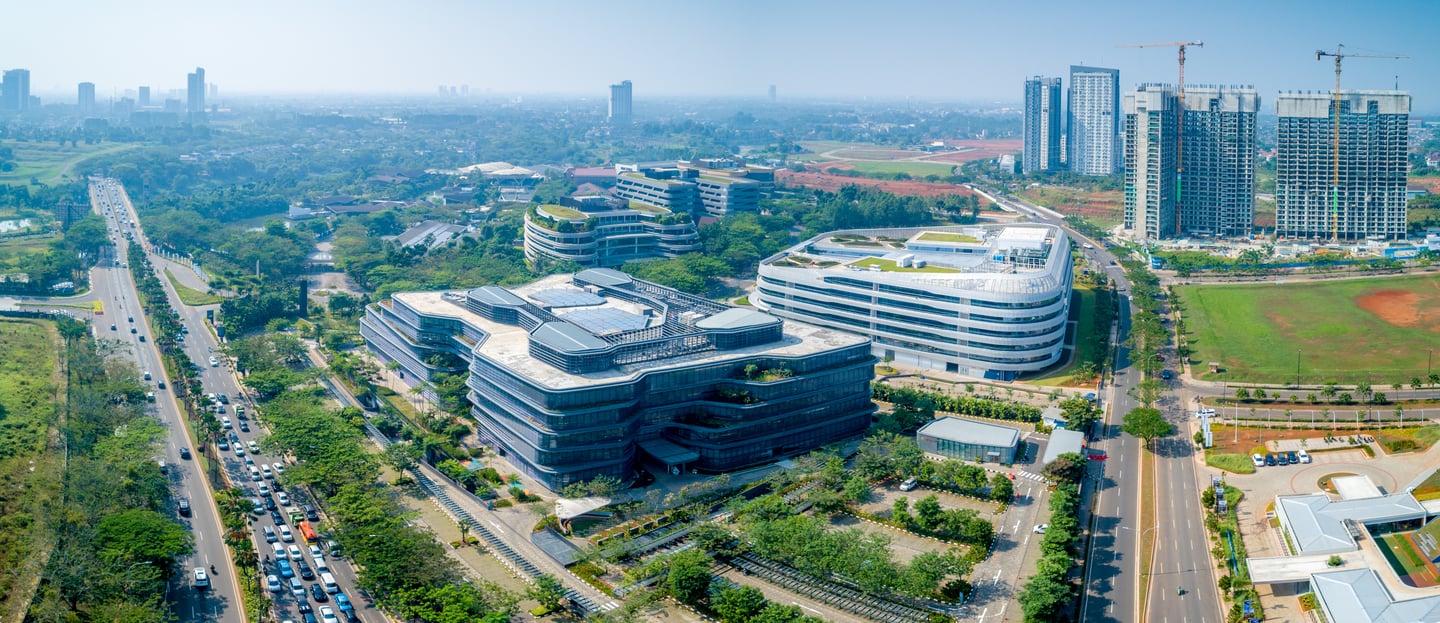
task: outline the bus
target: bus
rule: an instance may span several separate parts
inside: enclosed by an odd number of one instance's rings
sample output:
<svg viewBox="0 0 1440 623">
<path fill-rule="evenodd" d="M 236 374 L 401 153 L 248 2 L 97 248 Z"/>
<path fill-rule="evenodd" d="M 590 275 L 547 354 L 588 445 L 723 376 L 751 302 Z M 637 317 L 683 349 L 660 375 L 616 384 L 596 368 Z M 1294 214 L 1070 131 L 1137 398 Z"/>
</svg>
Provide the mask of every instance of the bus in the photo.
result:
<svg viewBox="0 0 1440 623">
<path fill-rule="evenodd" d="M 93 314 L 98 316 L 104 314 L 102 301 L 97 300 L 92 303 L 92 310 Z"/>
<path fill-rule="evenodd" d="M 299 531 L 307 544 L 314 544 L 318 543 L 318 535 L 308 520 L 302 520 L 297 524 Z"/>
</svg>

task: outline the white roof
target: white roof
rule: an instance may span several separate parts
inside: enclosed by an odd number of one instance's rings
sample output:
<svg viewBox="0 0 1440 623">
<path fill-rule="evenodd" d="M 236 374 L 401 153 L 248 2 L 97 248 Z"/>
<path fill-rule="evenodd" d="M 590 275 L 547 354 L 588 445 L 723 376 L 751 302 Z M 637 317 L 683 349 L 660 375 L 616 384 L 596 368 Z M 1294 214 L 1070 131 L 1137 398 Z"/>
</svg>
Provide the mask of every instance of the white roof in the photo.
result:
<svg viewBox="0 0 1440 623">
<path fill-rule="evenodd" d="M 1364 474 L 1332 478 L 1331 482 L 1342 500 L 1354 500 L 1383 497 L 1383 494 L 1370 478 Z"/>
<path fill-rule="evenodd" d="M 1349 623 L 1407 623 L 1440 621 L 1440 594 L 1400 601 L 1396 601 L 1374 570 L 1360 568 L 1312 574 L 1311 585 L 1330 621 Z"/>
<path fill-rule="evenodd" d="M 1020 227 L 1005 227 L 998 236 L 995 246 L 1000 249 L 1016 249 L 1039 250 L 1043 249 L 1045 240 L 1050 232 L 1047 228 L 1037 227 Z"/>
<path fill-rule="evenodd" d="M 1369 524 L 1418 519 L 1426 517 L 1425 508 L 1409 493 L 1359 499 L 1334 501 L 1322 493 L 1302 495 L 1280 496 L 1276 497 L 1276 510 L 1282 525 L 1290 535 L 1297 550 L 1302 554 L 1337 553 L 1356 549 L 1357 545 L 1347 522 Z"/>
</svg>

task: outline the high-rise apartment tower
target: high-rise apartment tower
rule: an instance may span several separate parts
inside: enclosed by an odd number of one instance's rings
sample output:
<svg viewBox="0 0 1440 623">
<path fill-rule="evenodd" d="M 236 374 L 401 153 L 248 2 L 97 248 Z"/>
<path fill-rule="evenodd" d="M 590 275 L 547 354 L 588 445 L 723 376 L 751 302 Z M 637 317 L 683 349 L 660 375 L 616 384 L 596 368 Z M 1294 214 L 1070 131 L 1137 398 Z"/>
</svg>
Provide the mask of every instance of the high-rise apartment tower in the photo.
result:
<svg viewBox="0 0 1440 623">
<path fill-rule="evenodd" d="M 1036 76 L 1025 81 L 1025 103 L 1023 129 L 1023 169 L 1025 173 L 1060 170 L 1061 164 L 1060 154 L 1062 129 L 1061 124 L 1061 78 Z"/>
<path fill-rule="evenodd" d="M 632 116 L 632 83 L 628 79 L 617 84 L 610 85 L 610 94 L 608 116 L 611 121 L 629 121 Z"/>
<path fill-rule="evenodd" d="M 86 116 L 95 114 L 95 87 L 94 83 L 88 82 L 82 82 L 78 84 L 77 102 L 79 115 Z"/>
<path fill-rule="evenodd" d="M 1124 129 L 1124 226 L 1142 240 L 1154 240 L 1171 236 L 1176 228 L 1176 145 L 1178 100 L 1175 90 L 1169 85 L 1146 84 L 1123 96 Z"/>
<path fill-rule="evenodd" d="M 30 72 L 26 69 L 14 69 L 4 71 L 3 80 L 0 84 L 0 110 L 15 113 L 24 112 L 29 109 L 30 99 Z"/>
<path fill-rule="evenodd" d="M 1363 91 L 1341 90 L 1339 100 L 1338 185 L 1336 179 L 1335 101 L 1333 92 L 1280 93 L 1276 103 L 1279 117 L 1276 191 L 1278 235 L 1294 238 L 1341 239 L 1401 239 L 1407 232 L 1407 149 L 1410 94 L 1403 91 Z"/>
<path fill-rule="evenodd" d="M 1254 221 L 1256 118 L 1261 100 L 1253 87 L 1207 86 L 1186 86 L 1182 143 L 1183 174 L 1177 199 L 1181 235 L 1205 234 L 1220 236 L 1243 236 L 1250 234 Z"/>
<path fill-rule="evenodd" d="M 205 110 L 206 87 L 205 72 L 203 68 L 197 67 L 195 71 L 187 75 L 187 111 L 192 117 L 203 114 Z"/>
<path fill-rule="evenodd" d="M 1070 171 L 1084 175 L 1112 175 L 1123 165 L 1120 144 L 1121 136 L 1119 70 L 1084 66 L 1071 66 L 1068 109 L 1067 161 Z"/>
</svg>

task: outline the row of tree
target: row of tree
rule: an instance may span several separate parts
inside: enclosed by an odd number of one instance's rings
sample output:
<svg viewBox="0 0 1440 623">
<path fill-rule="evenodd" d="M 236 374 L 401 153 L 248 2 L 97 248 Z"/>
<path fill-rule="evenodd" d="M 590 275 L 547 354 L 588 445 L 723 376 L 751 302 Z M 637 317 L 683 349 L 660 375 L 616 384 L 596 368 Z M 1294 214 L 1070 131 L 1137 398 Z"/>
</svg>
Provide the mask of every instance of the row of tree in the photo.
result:
<svg viewBox="0 0 1440 623">
<path fill-rule="evenodd" d="M 891 403 L 897 411 L 903 410 L 914 415 L 905 420 L 906 424 L 926 422 L 933 419 L 936 412 L 941 412 L 1031 423 L 1040 422 L 1041 410 L 1034 406 L 979 397 L 947 394 L 908 387 L 898 387 L 878 382 L 872 384 L 872 396 L 874 400 Z"/>
<path fill-rule="evenodd" d="M 56 538 L 26 619 L 36 621 L 164 621 L 173 616 L 163 598 L 167 584 L 185 574 L 177 560 L 193 550 L 193 536 L 174 518 L 168 478 L 154 459 L 168 432 L 147 410 L 143 389 L 135 368 L 91 340 L 86 324 L 63 319 L 59 321 L 64 341 L 63 362 L 67 369 L 66 396 L 67 412 L 60 429 L 67 452 L 63 484 L 63 506 L 32 516 L 33 521 L 50 522 L 47 528 Z"/>
<path fill-rule="evenodd" d="M 1035 573 L 1017 595 L 1026 623 L 1035 623 L 1069 619 L 1064 614 L 1064 610 L 1076 593 L 1076 586 L 1068 578 L 1076 556 L 1075 544 L 1080 530 L 1078 516 L 1080 493 L 1078 485 L 1071 483 L 1062 483 L 1052 492 L 1049 504 L 1051 512 L 1049 523 L 1041 542 L 1041 556 Z"/>
<path fill-rule="evenodd" d="M 507 621 L 512 614 L 517 597 L 492 585 L 467 583 L 454 560 L 446 556 L 432 534 L 410 526 L 392 488 L 376 482 L 380 474 L 380 459 L 364 450 L 363 420 L 349 408 L 336 410 L 325 407 L 323 389 L 310 388 L 283 392 L 264 404 L 265 419 L 272 433 L 261 442 L 268 451 L 290 454 L 298 460 L 284 475 L 287 484 L 305 484 L 321 495 L 332 520 L 334 538 L 351 554 L 359 571 L 360 588 L 375 596 L 378 603 L 404 618 L 435 622 L 464 620 Z"/>
</svg>

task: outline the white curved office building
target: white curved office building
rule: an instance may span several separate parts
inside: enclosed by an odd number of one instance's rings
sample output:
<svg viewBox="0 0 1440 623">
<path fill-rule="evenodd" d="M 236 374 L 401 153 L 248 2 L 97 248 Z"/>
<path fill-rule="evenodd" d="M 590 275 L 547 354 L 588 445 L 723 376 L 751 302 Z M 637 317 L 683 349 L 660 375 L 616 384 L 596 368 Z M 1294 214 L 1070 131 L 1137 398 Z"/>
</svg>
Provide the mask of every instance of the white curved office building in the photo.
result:
<svg viewBox="0 0 1440 623">
<path fill-rule="evenodd" d="M 1012 379 L 1021 374 L 1041 370 L 1062 360 L 1072 284 L 1072 263 L 1068 238 L 1059 227 L 1033 224 L 836 231 L 817 236 L 761 262 L 756 290 L 749 299 L 761 310 L 778 316 L 855 332 L 872 338 L 874 355 L 904 365 L 950 371 L 974 377 Z"/>
</svg>

